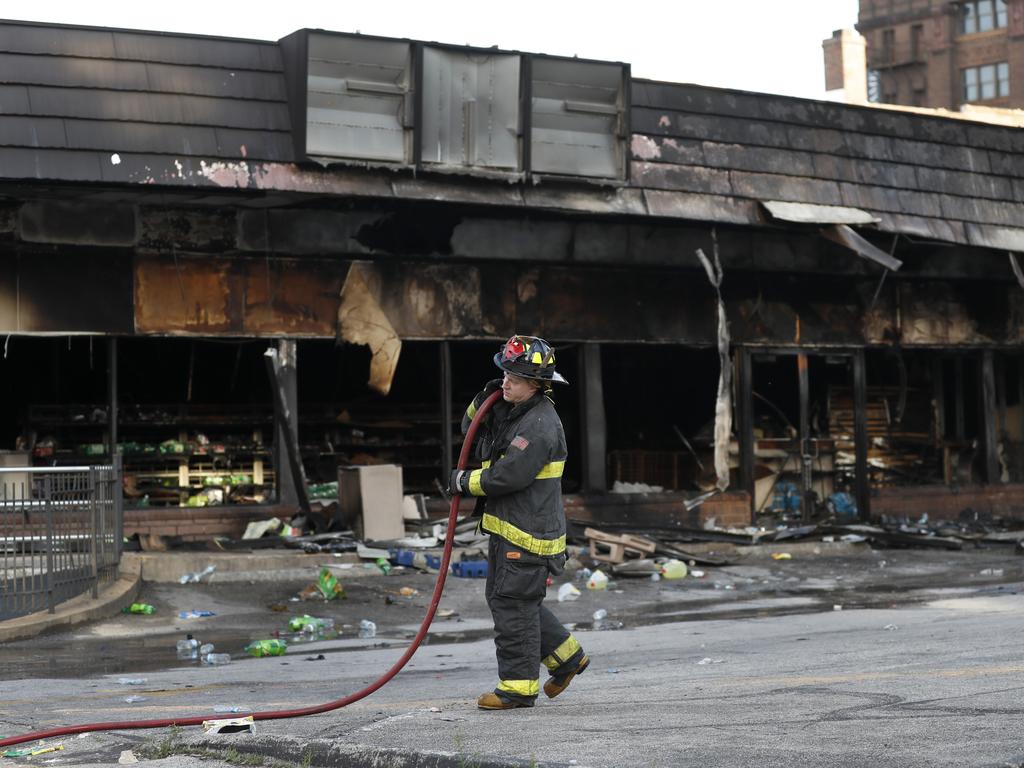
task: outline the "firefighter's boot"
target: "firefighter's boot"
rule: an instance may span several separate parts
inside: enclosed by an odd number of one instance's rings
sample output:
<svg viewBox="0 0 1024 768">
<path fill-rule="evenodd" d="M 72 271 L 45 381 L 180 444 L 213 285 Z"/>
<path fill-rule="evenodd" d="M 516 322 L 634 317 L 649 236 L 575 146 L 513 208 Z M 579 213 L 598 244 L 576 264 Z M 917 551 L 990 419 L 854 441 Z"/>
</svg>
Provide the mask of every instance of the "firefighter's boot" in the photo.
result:
<svg viewBox="0 0 1024 768">
<path fill-rule="evenodd" d="M 577 664 L 561 674 L 550 676 L 543 686 L 543 690 L 549 698 L 553 698 L 557 696 L 565 690 L 576 675 L 585 671 L 591 661 L 588 656 L 584 654 L 580 659 Z"/>
</svg>

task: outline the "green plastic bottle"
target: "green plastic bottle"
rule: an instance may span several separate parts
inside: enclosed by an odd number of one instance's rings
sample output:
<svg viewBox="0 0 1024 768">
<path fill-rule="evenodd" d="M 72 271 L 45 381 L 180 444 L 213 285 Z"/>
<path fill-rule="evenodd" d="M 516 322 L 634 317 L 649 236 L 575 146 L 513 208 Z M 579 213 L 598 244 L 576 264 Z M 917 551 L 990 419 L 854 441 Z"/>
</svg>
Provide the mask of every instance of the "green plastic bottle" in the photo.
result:
<svg viewBox="0 0 1024 768">
<path fill-rule="evenodd" d="M 149 615 L 154 613 L 155 609 L 153 605 L 144 603 L 134 603 L 129 606 L 122 609 L 124 613 Z"/>
<path fill-rule="evenodd" d="M 287 643 L 279 639 L 262 639 L 251 642 L 244 648 L 245 652 L 254 657 L 281 656 L 285 654 L 287 649 Z"/>
</svg>

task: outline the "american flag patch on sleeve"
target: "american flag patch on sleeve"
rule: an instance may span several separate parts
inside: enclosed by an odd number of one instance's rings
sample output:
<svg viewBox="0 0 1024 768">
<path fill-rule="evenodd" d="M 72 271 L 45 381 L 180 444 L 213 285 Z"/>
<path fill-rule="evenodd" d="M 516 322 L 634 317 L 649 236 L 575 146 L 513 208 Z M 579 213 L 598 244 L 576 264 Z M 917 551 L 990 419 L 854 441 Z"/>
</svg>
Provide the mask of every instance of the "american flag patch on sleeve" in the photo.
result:
<svg viewBox="0 0 1024 768">
<path fill-rule="evenodd" d="M 521 450 L 525 450 L 529 444 L 529 440 L 522 436 L 523 435 L 518 435 L 511 441 L 510 446 Z"/>
</svg>

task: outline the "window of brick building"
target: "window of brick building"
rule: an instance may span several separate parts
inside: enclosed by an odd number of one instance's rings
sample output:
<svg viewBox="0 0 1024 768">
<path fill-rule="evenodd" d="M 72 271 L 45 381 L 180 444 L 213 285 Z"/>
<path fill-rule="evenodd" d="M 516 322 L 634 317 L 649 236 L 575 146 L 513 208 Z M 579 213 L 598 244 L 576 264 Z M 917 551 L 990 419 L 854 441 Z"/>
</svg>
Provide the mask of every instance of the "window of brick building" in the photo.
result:
<svg viewBox="0 0 1024 768">
<path fill-rule="evenodd" d="M 963 99 L 966 102 L 982 101 L 1009 96 L 1009 70 L 1007 61 L 975 67 L 966 68 L 962 71 Z"/>
<path fill-rule="evenodd" d="M 1007 24 L 1007 9 L 1005 0 L 965 0 L 961 5 L 960 30 L 962 34 L 969 34 L 988 31 L 998 28 L 1005 28 Z"/>
</svg>

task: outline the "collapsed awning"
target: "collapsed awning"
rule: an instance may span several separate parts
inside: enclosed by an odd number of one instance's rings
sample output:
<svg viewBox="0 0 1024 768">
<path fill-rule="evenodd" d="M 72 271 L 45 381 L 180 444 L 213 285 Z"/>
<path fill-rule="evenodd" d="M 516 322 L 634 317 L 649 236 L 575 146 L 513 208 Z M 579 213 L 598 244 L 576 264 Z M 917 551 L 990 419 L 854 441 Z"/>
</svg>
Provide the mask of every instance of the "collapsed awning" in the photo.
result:
<svg viewBox="0 0 1024 768">
<path fill-rule="evenodd" d="M 898 270 L 902 265 L 902 261 L 875 246 L 844 223 L 824 228 L 821 232 L 822 236 L 853 251 L 858 255 L 869 260 L 877 263 L 890 270 Z"/>
<path fill-rule="evenodd" d="M 768 200 L 760 202 L 773 219 L 791 223 L 814 224 L 836 224 L 857 225 L 878 224 L 881 220 L 865 210 L 850 207 Z"/>
</svg>

